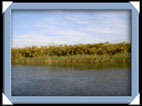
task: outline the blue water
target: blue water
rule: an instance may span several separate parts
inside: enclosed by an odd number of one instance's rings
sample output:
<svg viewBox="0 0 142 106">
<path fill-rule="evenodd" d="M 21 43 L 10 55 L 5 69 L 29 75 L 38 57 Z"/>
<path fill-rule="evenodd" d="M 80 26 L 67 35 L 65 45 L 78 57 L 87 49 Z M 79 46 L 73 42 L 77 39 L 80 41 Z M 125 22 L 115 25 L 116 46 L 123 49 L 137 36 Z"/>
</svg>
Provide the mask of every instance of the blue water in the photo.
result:
<svg viewBox="0 0 142 106">
<path fill-rule="evenodd" d="M 61 67 L 41 66 L 20 66 L 16 65 L 18 66 L 12 66 L 12 96 L 130 96 L 131 94 L 131 72 L 130 68 L 126 68 L 102 69 L 89 69 L 81 70 L 74 67 Z"/>
</svg>

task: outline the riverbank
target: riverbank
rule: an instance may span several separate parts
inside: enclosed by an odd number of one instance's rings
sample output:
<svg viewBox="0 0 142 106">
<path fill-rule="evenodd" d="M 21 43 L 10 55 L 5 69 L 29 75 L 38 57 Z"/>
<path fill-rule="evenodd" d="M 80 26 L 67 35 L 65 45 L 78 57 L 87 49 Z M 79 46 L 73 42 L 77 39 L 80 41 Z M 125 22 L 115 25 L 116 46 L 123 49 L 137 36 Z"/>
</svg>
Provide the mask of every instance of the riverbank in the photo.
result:
<svg viewBox="0 0 142 106">
<path fill-rule="evenodd" d="M 68 64 L 83 63 L 123 63 L 130 64 L 131 62 L 131 57 L 130 53 L 117 53 L 119 54 L 111 55 L 80 55 L 64 56 L 40 56 L 34 57 L 28 58 L 30 57 L 25 58 L 24 56 L 24 58 L 12 59 L 12 64 L 15 65 L 39 65 L 37 64 L 42 65 L 60 64 L 62 63 Z"/>
</svg>

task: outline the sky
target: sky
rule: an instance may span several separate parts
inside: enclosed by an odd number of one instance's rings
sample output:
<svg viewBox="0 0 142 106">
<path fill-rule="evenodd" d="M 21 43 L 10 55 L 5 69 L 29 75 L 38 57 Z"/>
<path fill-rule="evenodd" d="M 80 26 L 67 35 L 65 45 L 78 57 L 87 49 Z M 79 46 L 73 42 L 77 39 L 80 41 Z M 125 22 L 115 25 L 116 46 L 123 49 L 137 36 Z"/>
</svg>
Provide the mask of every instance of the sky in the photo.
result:
<svg viewBox="0 0 142 106">
<path fill-rule="evenodd" d="M 126 42 L 130 42 L 131 30 L 130 31 L 131 21 L 131 16 L 130 11 L 118 10 L 120 11 L 108 10 L 39 10 L 13 10 L 12 13 L 12 48 L 16 48 L 35 45 L 36 46 L 46 46 L 53 45 L 68 44 L 72 44 L 70 45 L 82 43 L 81 44 L 106 42 L 113 43 Z"/>
</svg>

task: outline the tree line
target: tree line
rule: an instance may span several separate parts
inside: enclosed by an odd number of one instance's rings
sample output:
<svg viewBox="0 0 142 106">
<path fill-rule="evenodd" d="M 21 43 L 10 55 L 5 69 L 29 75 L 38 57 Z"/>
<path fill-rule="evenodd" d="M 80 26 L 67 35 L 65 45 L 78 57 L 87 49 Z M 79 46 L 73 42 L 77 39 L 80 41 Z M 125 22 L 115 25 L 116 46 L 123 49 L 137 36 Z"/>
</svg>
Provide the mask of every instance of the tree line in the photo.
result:
<svg viewBox="0 0 142 106">
<path fill-rule="evenodd" d="M 33 58 L 31 57 L 46 56 L 61 56 L 78 55 L 107 55 L 105 54 L 109 55 L 113 55 L 119 53 L 130 53 L 131 51 L 131 47 L 130 43 L 123 42 L 121 43 L 111 44 L 107 42 L 105 43 L 89 44 L 83 44 L 67 45 L 59 45 L 43 46 L 38 47 L 36 46 L 20 48 L 12 48 L 11 51 L 12 55 L 12 59 L 23 58 L 29 57 Z"/>
</svg>

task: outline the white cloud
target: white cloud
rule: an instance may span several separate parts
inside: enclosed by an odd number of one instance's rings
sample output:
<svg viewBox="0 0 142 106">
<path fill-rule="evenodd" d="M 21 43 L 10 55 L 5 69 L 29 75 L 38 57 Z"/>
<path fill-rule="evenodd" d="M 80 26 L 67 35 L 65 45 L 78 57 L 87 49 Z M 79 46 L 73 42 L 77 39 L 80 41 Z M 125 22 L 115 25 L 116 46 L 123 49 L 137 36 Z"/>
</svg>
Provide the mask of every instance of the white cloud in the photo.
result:
<svg viewBox="0 0 142 106">
<path fill-rule="evenodd" d="M 42 46 L 47 46 L 51 44 L 77 44 L 75 43 L 79 42 L 81 43 L 83 39 L 86 35 L 86 34 L 82 32 L 68 31 L 62 31 L 54 33 L 55 36 L 41 35 L 36 34 L 32 34 L 18 35 L 13 37 L 12 40 L 12 47 L 21 47 L 34 45 L 39 46 L 44 45 Z"/>
<path fill-rule="evenodd" d="M 61 39 L 73 41 L 75 40 L 79 40 L 87 35 L 85 32 L 74 31 L 68 30 L 64 30 L 54 33 L 55 34 L 59 37 L 56 37 Z"/>
<path fill-rule="evenodd" d="M 39 46 L 43 45 L 44 46 L 48 46 L 48 45 L 53 43 L 57 44 L 62 43 L 66 43 L 66 42 L 55 39 L 55 38 L 43 35 L 29 34 L 31 35 L 20 35 L 12 38 L 12 47 L 22 47 L 34 45 Z"/>
<path fill-rule="evenodd" d="M 127 11 L 106 11 L 78 12 L 73 11 L 71 12 L 59 10 L 52 10 L 54 11 L 49 11 L 43 12 L 39 15 L 41 16 L 38 20 L 33 17 L 31 11 L 31 15 L 29 20 L 25 18 L 25 22 L 30 22 L 30 20 L 34 23 L 30 24 L 23 23 L 26 25 L 19 26 L 18 21 L 14 21 L 17 22 L 17 29 L 15 27 L 15 31 L 17 32 L 19 31 L 18 35 L 14 34 L 13 36 L 12 41 L 12 47 L 21 47 L 35 45 L 39 46 L 42 45 L 48 45 L 52 43 L 57 44 L 66 44 L 87 43 L 93 43 L 104 42 L 108 41 L 114 43 L 116 42 L 127 41 L 129 42 L 130 30 L 130 25 L 128 17 L 129 17 L 129 12 Z M 22 33 L 18 30 L 18 29 L 20 29 Z M 26 26 L 31 26 L 30 28 Z M 21 16 L 19 19 L 21 20 Z M 24 21 L 24 17 L 22 20 Z"/>
<path fill-rule="evenodd" d="M 101 34 L 103 33 L 106 34 L 115 34 L 115 35 L 119 34 L 123 34 L 123 35 L 128 33 L 128 31 L 127 33 L 128 29 L 123 29 L 122 27 L 121 31 L 119 28 L 111 28 L 107 27 L 109 28 L 104 27 L 103 29 L 103 27 L 101 28 L 97 27 L 99 28 L 91 28 L 87 29 L 88 31 L 97 32 Z"/>
</svg>

